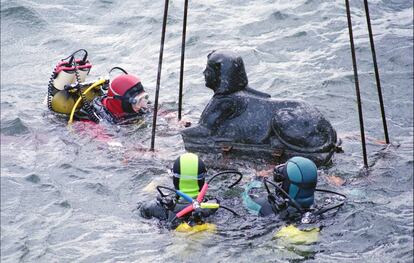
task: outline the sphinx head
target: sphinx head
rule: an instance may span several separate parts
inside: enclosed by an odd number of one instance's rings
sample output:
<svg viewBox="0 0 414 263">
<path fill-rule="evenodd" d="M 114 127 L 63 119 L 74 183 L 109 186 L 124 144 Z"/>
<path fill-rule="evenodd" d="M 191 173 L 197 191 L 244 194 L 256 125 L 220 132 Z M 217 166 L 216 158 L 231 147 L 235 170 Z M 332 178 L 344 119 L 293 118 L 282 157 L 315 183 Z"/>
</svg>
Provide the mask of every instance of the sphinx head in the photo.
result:
<svg viewBox="0 0 414 263">
<path fill-rule="evenodd" d="M 217 94 L 224 95 L 233 93 L 242 90 L 247 86 L 248 82 L 247 76 L 245 71 L 244 64 L 242 59 L 239 55 L 232 51 L 224 50 L 218 50 L 210 53 L 207 57 L 208 59 L 206 67 L 203 73 L 205 78 L 206 86 L 211 89 Z"/>
</svg>

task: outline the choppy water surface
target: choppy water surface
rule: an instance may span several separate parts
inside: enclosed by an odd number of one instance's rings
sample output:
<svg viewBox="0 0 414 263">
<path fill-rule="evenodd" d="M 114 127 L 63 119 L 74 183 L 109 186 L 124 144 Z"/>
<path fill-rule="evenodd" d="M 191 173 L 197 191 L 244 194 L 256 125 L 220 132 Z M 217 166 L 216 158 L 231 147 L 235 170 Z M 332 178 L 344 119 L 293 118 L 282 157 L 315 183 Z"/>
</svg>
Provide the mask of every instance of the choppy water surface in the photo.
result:
<svg viewBox="0 0 414 263">
<path fill-rule="evenodd" d="M 218 225 L 218 233 L 187 236 L 160 229 L 155 221 L 141 219 L 136 210 L 137 203 L 153 200 L 156 193 L 143 190 L 151 182 L 170 184 L 166 171 L 176 157 L 184 152 L 183 143 L 173 122 L 160 118 L 155 155 L 142 150 L 150 145 L 150 128 L 124 127 L 104 127 L 111 141 L 121 143 L 121 147 L 96 138 L 79 123 L 69 130 L 63 121 L 48 112 L 42 102 L 51 72 L 58 60 L 80 48 L 88 49 L 93 66 L 89 80 L 104 75 L 112 66 L 120 66 L 140 76 L 147 90 L 153 94 L 155 87 L 163 8 L 163 1 L 133 0 L 119 1 L 113 0 L 87 1 L 1 0 L 1 258 L 2 262 L 253 262 L 413 262 L 413 11 L 412 0 L 370 1 L 371 15 L 392 146 L 386 147 L 379 142 L 383 139 L 377 96 L 362 1 L 351 1 L 360 77 L 370 165 L 368 174 L 361 173 L 362 159 L 346 17 L 343 1 L 321 1 L 307 0 L 289 1 L 267 0 L 250 1 L 232 0 L 190 1 L 188 22 L 184 101 L 185 114 L 194 124 L 212 94 L 204 86 L 202 72 L 208 52 L 218 48 L 231 48 L 241 53 L 244 59 L 251 86 L 275 97 L 304 99 L 317 106 L 331 121 L 342 139 L 345 153 L 336 155 L 332 166 L 325 168 L 320 178 L 320 186 L 348 194 L 349 202 L 337 213 L 324 219 L 319 243 L 311 245 L 284 245 L 272 238 L 282 223 L 270 218 L 258 219 L 239 208 L 245 219 L 237 219 L 222 210 L 213 221 Z M 171 1 L 164 57 L 160 102 L 165 109 L 176 109 L 177 101 L 183 1 Z M 254 177 L 256 166 L 240 161 L 233 165 L 245 173 L 244 185 Z M 236 208 L 242 203 L 234 192 L 226 201 Z M 345 184 L 332 184 L 332 175 L 341 178 Z"/>
</svg>

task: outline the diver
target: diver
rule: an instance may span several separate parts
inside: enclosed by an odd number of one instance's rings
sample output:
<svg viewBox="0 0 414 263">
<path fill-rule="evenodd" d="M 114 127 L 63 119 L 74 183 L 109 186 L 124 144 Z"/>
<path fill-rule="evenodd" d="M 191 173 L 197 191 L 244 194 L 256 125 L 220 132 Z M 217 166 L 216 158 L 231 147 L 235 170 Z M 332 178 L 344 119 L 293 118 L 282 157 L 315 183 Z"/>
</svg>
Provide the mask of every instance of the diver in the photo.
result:
<svg viewBox="0 0 414 263">
<path fill-rule="evenodd" d="M 108 78 L 99 80 L 91 83 L 85 82 L 86 77 L 90 72 L 92 65 L 87 58 L 88 54 L 86 50 L 80 49 L 69 56 L 61 60 L 56 66 L 49 82 L 48 89 L 47 102 L 48 108 L 54 112 L 69 116 L 69 124 L 74 120 L 89 120 L 97 123 L 103 121 L 113 124 L 129 123 L 141 118 L 148 112 L 148 95 L 145 91 L 140 79 L 136 76 L 130 74 L 120 67 L 115 67 L 110 70 L 109 74 L 116 69 L 123 72 L 111 80 Z M 80 53 L 84 53 L 83 58 L 75 58 Z"/>
<path fill-rule="evenodd" d="M 261 188 L 262 184 L 258 181 L 254 181 L 248 186 L 243 194 L 243 202 L 250 212 L 259 216 L 280 215 L 287 218 L 292 214 L 294 215 L 298 213 L 301 217 L 301 222 L 304 224 L 314 223 L 320 215 L 326 212 L 340 207 L 344 204 L 346 197 L 345 195 L 331 191 L 316 188 L 318 172 L 315 163 L 309 159 L 297 156 L 289 159 L 286 163 L 276 166 L 273 171 L 273 182 L 264 177 L 263 183 L 267 192 L 266 196 L 259 196 L 253 193 L 255 188 Z M 333 194 L 341 197 L 341 201 L 336 204 L 325 206 L 321 206 L 315 205 L 315 192 L 319 192 Z M 270 190 L 269 185 L 274 187 L 275 191 Z M 332 203 L 332 199 L 328 199 L 326 203 Z"/>
<path fill-rule="evenodd" d="M 82 111 L 86 113 L 89 119 L 98 122 L 105 121 L 114 124 L 129 123 L 141 118 L 144 115 L 149 112 L 148 105 L 148 95 L 145 91 L 140 79 L 137 76 L 126 73 L 116 77 L 110 82 L 107 94 L 93 99 L 90 106 L 88 105 L 84 104 Z M 85 108 L 86 107 L 91 107 L 92 110 Z"/>
<path fill-rule="evenodd" d="M 219 199 L 206 195 L 209 183 L 220 175 L 227 174 L 235 174 L 240 177 L 232 184 L 227 188 L 231 188 L 240 182 L 242 178 L 242 174 L 236 171 L 225 171 L 215 174 L 206 182 L 207 171 L 204 163 L 196 154 L 190 153 L 185 153 L 176 159 L 171 170 L 174 188 L 162 186 L 156 186 L 159 194 L 156 201 L 143 205 L 139 208 L 141 216 L 147 219 L 156 218 L 165 223 L 168 228 L 174 229 L 182 223 L 185 223 L 191 226 L 204 224 L 206 218 L 216 213 L 218 208 L 223 208 L 231 212 L 235 215 L 239 215 L 236 212 L 229 208 L 219 204 Z M 164 193 L 163 190 L 169 191 L 169 194 Z"/>
</svg>

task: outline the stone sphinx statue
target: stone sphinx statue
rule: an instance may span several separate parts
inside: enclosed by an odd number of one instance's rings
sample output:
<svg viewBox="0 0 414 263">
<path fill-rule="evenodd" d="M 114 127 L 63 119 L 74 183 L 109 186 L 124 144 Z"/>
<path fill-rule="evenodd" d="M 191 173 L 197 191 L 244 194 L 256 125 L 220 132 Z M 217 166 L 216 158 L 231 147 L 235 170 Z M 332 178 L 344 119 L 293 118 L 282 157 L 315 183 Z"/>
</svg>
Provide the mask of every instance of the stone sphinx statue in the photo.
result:
<svg viewBox="0 0 414 263">
<path fill-rule="evenodd" d="M 220 153 L 245 157 L 253 159 L 262 159 L 267 161 L 282 162 L 293 156 L 302 156 L 312 159 L 318 166 L 329 162 L 334 152 L 338 149 L 336 132 L 326 118 L 314 107 L 300 100 L 291 100 L 273 99 L 270 95 L 255 90 L 249 87 L 243 61 L 239 55 L 231 51 L 219 50 L 209 54 L 206 68 L 204 72 L 206 86 L 214 91 L 214 95 L 202 113 L 198 125 L 183 130 L 182 135 L 186 150 L 195 152 Z"/>
</svg>

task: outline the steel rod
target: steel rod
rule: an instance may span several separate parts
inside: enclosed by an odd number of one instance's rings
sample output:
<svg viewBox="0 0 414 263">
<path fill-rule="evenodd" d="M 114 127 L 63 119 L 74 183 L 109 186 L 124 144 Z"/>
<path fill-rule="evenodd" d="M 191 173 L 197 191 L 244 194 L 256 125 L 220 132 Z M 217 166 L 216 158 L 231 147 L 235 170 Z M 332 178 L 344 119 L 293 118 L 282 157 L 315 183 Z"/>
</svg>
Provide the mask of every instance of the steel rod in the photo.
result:
<svg viewBox="0 0 414 263">
<path fill-rule="evenodd" d="M 178 112 L 178 120 L 181 120 L 182 114 L 182 104 L 183 84 L 184 69 L 185 51 L 186 32 L 187 22 L 188 4 L 188 0 L 185 0 L 184 6 L 183 27 L 182 35 L 181 56 L 180 76 L 179 91 Z"/>
<path fill-rule="evenodd" d="M 349 1 L 345 0 L 347 17 L 349 33 L 350 42 L 352 59 L 354 75 L 355 84 L 357 100 L 358 109 L 360 126 L 361 139 L 363 155 L 364 167 L 366 168 L 368 165 L 366 147 L 365 137 L 364 126 L 362 110 L 362 106 L 360 92 L 358 76 L 358 72 L 357 68 L 355 50 L 353 37 L 352 24 L 350 10 Z"/>
<path fill-rule="evenodd" d="M 158 69 L 157 78 L 156 89 L 154 107 L 153 118 L 152 131 L 151 142 L 151 146 L 150 150 L 154 152 L 155 140 L 155 136 L 156 126 L 158 107 L 158 102 L 160 86 L 161 74 L 162 68 L 163 52 L 164 48 L 165 36 L 167 20 L 168 12 L 169 0 L 165 0 L 164 12 L 162 30 L 160 48 L 159 58 Z"/>
<path fill-rule="evenodd" d="M 380 106 L 383 125 L 385 140 L 388 145 L 390 143 L 388 134 L 388 130 L 387 125 L 385 113 L 383 99 L 381 86 L 379 74 L 377 63 L 376 54 L 373 36 L 370 18 L 368 2 L 367 0 L 364 0 L 364 2 L 366 17 L 369 35 L 372 56 L 374 67 L 376 81 L 379 100 Z"/>
</svg>

